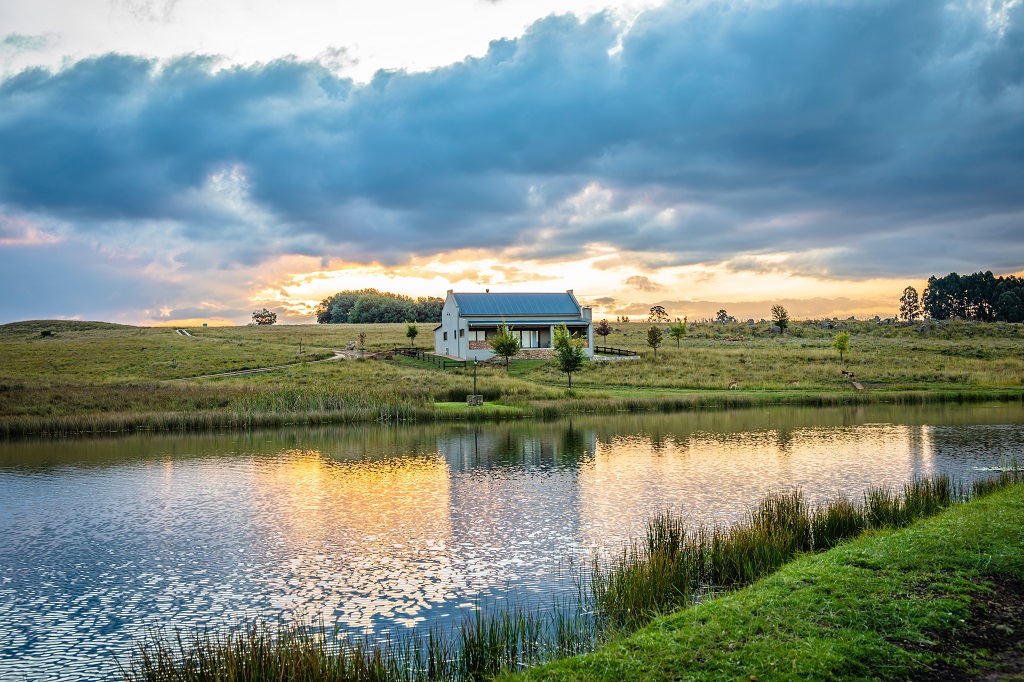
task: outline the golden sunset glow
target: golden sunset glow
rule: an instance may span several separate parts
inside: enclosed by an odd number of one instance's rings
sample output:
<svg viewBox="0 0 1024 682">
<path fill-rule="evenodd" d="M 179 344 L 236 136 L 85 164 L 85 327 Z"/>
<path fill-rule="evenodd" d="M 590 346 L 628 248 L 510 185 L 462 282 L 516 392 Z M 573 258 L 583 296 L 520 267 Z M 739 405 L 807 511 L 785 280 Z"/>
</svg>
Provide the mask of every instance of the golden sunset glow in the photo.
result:
<svg viewBox="0 0 1024 682">
<path fill-rule="evenodd" d="M 356 464 L 332 459 L 315 450 L 285 452 L 284 465 L 253 469 L 253 487 L 261 497 L 251 502 L 258 508 L 269 498 L 284 509 L 274 525 L 260 530 L 278 550 L 288 557 L 290 580 L 281 580 L 275 607 L 301 612 L 305 604 L 317 604 L 322 613 L 306 614 L 313 617 L 344 613 L 339 623 L 358 631 L 372 626 L 372 617 L 384 615 L 411 626 L 421 621 L 420 612 L 466 581 L 452 565 L 448 553 L 452 538 L 449 469 L 441 458 L 397 458 Z M 423 577 L 424 564 L 433 566 L 428 580 Z"/>
<path fill-rule="evenodd" d="M 893 316 L 897 312 L 900 293 L 908 284 L 923 289 L 925 282 L 879 278 L 860 281 L 831 279 L 826 275 L 806 275 L 785 271 L 788 254 L 744 260 L 745 270 L 736 270 L 734 262 L 710 266 L 682 266 L 645 270 L 635 257 L 625 258 L 609 247 L 594 247 L 586 259 L 570 261 L 509 260 L 496 253 L 473 251 L 457 252 L 443 258 L 414 259 L 410 264 L 393 268 L 378 264 L 330 263 L 328 268 L 295 274 L 283 274 L 279 281 L 269 282 L 250 296 L 254 306 L 280 306 L 296 319 L 312 315 L 318 302 L 339 291 L 372 288 L 414 297 L 427 296 L 444 297 L 446 291 L 563 291 L 571 288 L 582 303 L 593 306 L 596 318 L 626 315 L 637 319 L 644 318 L 653 304 L 664 305 L 671 316 L 695 319 L 714 316 L 721 307 L 738 318 L 768 318 L 772 304 L 781 301 L 795 318 Z"/>
</svg>

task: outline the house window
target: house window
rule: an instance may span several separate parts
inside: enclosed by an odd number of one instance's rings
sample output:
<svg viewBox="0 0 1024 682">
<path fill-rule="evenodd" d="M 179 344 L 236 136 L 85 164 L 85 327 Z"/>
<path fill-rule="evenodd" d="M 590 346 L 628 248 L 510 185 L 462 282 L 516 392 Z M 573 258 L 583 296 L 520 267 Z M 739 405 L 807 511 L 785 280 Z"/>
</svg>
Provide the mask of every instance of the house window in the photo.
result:
<svg viewBox="0 0 1024 682">
<path fill-rule="evenodd" d="M 464 337 L 465 335 L 465 329 L 460 329 L 459 331 L 459 335 L 460 337 Z"/>
<path fill-rule="evenodd" d="M 469 330 L 469 341 L 482 341 L 486 340 L 486 332 L 483 330 Z"/>
<path fill-rule="evenodd" d="M 446 341 L 448 340 L 448 332 L 446 331 L 444 332 L 443 333 L 443 340 Z"/>
<path fill-rule="evenodd" d="M 513 330 L 512 334 L 520 339 L 522 348 L 539 348 L 539 330 Z"/>
</svg>

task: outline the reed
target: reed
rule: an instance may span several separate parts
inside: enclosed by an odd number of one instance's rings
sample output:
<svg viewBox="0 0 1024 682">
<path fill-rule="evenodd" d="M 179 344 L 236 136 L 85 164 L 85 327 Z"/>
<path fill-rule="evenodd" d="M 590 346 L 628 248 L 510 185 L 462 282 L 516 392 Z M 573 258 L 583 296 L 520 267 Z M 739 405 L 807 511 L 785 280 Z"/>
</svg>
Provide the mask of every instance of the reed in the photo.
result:
<svg viewBox="0 0 1024 682">
<path fill-rule="evenodd" d="M 814 548 L 820 550 L 827 550 L 839 544 L 860 534 L 866 528 L 866 520 L 860 509 L 846 497 L 840 495 L 830 503 L 816 508 L 812 521 L 812 529 Z"/>
<path fill-rule="evenodd" d="M 127 682 L 191 682 L 279 680 L 319 680 L 351 682 L 473 682 L 593 650 L 602 643 L 641 628 L 657 616 L 756 581 L 801 554 L 826 550 L 871 528 L 899 527 L 935 514 L 952 505 L 1014 485 L 1024 484 L 1024 471 L 1014 461 L 996 475 L 965 488 L 946 476 L 913 479 L 898 494 L 883 486 L 866 492 L 860 505 L 843 497 L 812 507 L 799 492 L 769 494 L 739 523 L 730 527 L 689 523 L 681 513 L 671 510 L 659 512 L 648 521 L 643 538 L 626 544 L 617 555 L 570 568 L 570 577 L 578 590 L 553 599 L 548 607 L 511 602 L 498 608 L 479 603 L 471 616 L 448 631 L 440 627 L 379 639 L 346 637 L 321 625 L 251 621 L 223 632 L 195 631 L 190 634 L 158 632 L 139 644 L 119 674 Z"/>
<path fill-rule="evenodd" d="M 802 553 L 826 550 L 855 537 L 868 528 L 897 528 L 938 513 L 951 505 L 1006 486 L 1024 482 L 1024 475 L 1015 463 L 997 476 L 975 484 L 970 492 L 946 475 L 911 480 L 898 495 L 885 486 L 868 489 L 860 506 L 843 496 L 811 508 L 800 491 L 768 494 L 743 521 L 730 527 L 699 525 L 688 528 L 682 516 L 670 511 L 657 514 L 647 524 L 645 541 L 629 545 L 610 562 L 594 562 L 589 577 L 590 590 L 586 597 L 602 624 L 610 631 L 633 630 L 659 615 L 699 600 L 704 594 L 745 586 L 776 570 Z"/>
</svg>

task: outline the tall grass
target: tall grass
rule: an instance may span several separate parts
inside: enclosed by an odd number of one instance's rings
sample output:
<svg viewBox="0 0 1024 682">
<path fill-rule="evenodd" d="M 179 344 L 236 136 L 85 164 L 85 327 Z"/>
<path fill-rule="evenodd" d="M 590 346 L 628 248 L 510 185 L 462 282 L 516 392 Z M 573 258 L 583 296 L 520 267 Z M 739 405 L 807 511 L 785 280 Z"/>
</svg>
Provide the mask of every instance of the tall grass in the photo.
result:
<svg viewBox="0 0 1024 682">
<path fill-rule="evenodd" d="M 812 507 L 799 492 L 769 494 L 735 526 L 692 524 L 678 511 L 660 511 L 648 521 L 644 537 L 629 543 L 611 560 L 596 559 L 572 574 L 578 591 L 554 599 L 549 609 L 513 603 L 500 608 L 479 607 L 470 617 L 448 630 L 436 626 L 428 631 L 374 639 L 345 637 L 320 625 L 249 622 L 225 632 L 157 633 L 139 645 L 120 672 L 126 682 L 289 680 L 372 682 L 454 682 L 483 680 L 502 673 L 589 651 L 610 638 L 639 629 L 658 615 L 682 608 L 722 591 L 747 585 L 770 573 L 802 553 L 827 550 L 869 529 L 902 527 L 954 505 L 1008 486 L 1024 484 L 1024 471 L 1015 462 L 995 476 L 964 487 L 947 476 L 913 479 L 898 494 L 884 487 L 869 489 L 858 504 L 842 496 Z"/>
<path fill-rule="evenodd" d="M 157 631 L 138 645 L 126 665 L 119 667 L 122 678 L 133 682 L 150 681 L 200 682 L 256 680 L 283 680 L 319 682 L 432 682 L 488 679 L 504 671 L 519 670 L 544 661 L 574 655 L 593 648 L 597 642 L 591 619 L 575 608 L 543 610 L 520 604 L 498 609 L 481 608 L 457 626 L 446 630 L 437 625 L 424 633 L 414 632 L 374 639 L 369 637 L 349 638 L 320 624 L 314 625 L 252 620 L 224 632 L 201 630 L 190 633 Z"/>
<path fill-rule="evenodd" d="M 946 475 L 910 480 L 898 494 L 886 487 L 869 488 L 859 505 L 840 495 L 830 502 L 811 507 L 799 492 L 769 494 L 741 522 L 730 527 L 701 524 L 688 526 L 686 519 L 676 512 L 660 512 L 648 523 L 645 542 L 632 542 L 611 563 L 594 562 L 587 598 L 604 626 L 613 631 L 631 631 L 660 614 L 683 607 L 705 594 L 747 585 L 770 573 L 802 553 L 827 550 L 871 528 L 899 528 L 937 513 L 950 506 L 1008 485 L 1024 483 L 1024 472 L 1015 464 L 993 478 L 979 481 L 967 489 Z"/>
</svg>

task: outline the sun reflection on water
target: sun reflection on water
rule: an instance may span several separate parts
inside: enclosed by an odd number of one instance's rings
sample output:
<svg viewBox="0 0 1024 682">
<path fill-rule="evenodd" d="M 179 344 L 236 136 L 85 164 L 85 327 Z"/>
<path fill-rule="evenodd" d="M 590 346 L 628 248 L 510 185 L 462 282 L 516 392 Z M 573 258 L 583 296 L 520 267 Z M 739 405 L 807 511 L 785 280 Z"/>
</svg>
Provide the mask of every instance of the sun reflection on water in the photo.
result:
<svg viewBox="0 0 1024 682">
<path fill-rule="evenodd" d="M 481 599 L 541 598 L 562 582 L 566 562 L 597 549 L 612 550 L 640 531 L 651 512 L 673 505 L 697 520 L 733 521 L 767 491 L 801 488 L 812 502 L 844 493 L 856 499 L 868 485 L 899 486 L 912 477 L 947 472 L 966 480 L 1012 456 L 1024 461 L 1024 405 L 1005 406 L 757 410 L 576 419 L 567 422 L 348 428 L 0 444 L 0 679 L 94 679 L 151 626 L 219 628 L 256 614 L 286 618 L 312 618 L 358 633 L 454 621 Z"/>
</svg>

